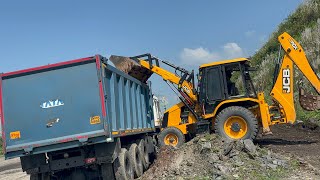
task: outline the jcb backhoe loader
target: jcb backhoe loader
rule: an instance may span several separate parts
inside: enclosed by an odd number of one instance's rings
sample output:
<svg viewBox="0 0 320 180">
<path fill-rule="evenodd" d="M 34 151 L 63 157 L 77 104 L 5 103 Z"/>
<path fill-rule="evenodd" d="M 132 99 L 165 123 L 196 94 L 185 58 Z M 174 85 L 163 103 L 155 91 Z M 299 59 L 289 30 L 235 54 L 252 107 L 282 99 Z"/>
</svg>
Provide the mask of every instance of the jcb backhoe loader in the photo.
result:
<svg viewBox="0 0 320 180">
<path fill-rule="evenodd" d="M 110 59 L 115 65 L 115 66 L 141 81 L 145 81 L 154 73 L 162 77 L 166 82 L 170 82 L 173 89 L 178 92 L 181 102 L 173 106 L 164 113 L 161 131 L 158 137 L 160 145 L 165 145 L 180 146 L 185 140 L 186 135 L 192 136 L 197 133 L 208 130 L 213 130 L 224 138 L 233 139 L 254 139 L 258 132 L 258 128 L 262 127 L 263 133 L 271 133 L 269 126 L 281 123 L 294 123 L 296 119 L 296 114 L 294 105 L 293 88 L 293 63 L 299 68 L 302 73 L 311 83 L 318 93 L 320 93 L 320 82 L 318 77 L 312 69 L 300 44 L 287 33 L 283 33 L 278 38 L 282 48 L 285 52 L 282 61 L 277 64 L 276 69 L 274 85 L 270 93 L 273 101 L 273 105 L 268 105 L 265 100 L 265 96 L 263 92 L 256 92 L 250 77 L 250 71 L 254 70 L 249 64 L 249 59 L 245 58 L 241 58 L 209 63 L 201 65 L 199 69 L 198 84 L 195 88 L 194 73 L 148 54 L 133 57 L 111 56 Z M 301 94 L 300 98 L 301 106 L 308 110 L 320 109 L 320 102 L 319 97 L 305 94 L 303 90 L 300 90 Z M 160 67 L 160 63 L 164 64 L 174 69 L 176 73 L 173 73 L 164 68 Z M 240 78 L 240 83 L 234 82 Z"/>
</svg>

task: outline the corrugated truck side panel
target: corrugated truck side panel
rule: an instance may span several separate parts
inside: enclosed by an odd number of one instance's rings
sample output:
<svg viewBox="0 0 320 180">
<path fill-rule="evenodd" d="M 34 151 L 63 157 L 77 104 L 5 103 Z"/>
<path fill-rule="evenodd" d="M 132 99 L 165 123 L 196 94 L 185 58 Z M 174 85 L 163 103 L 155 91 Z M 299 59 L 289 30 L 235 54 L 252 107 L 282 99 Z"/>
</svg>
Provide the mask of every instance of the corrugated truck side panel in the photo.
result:
<svg viewBox="0 0 320 180">
<path fill-rule="evenodd" d="M 143 84 L 139 81 L 110 66 L 106 67 L 104 74 L 105 78 L 104 79 L 105 83 L 107 106 L 107 117 L 111 120 L 110 123 L 112 133 L 114 136 L 134 134 L 137 133 L 146 132 L 154 130 L 154 124 L 152 108 L 152 97 L 150 88 L 145 84 Z"/>
</svg>

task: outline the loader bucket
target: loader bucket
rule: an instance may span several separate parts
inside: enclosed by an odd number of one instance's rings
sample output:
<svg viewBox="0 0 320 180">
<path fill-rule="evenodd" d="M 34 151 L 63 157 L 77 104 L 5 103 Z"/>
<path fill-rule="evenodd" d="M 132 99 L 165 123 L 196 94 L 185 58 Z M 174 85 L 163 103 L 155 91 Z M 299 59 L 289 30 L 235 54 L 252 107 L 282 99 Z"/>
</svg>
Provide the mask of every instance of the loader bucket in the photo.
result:
<svg viewBox="0 0 320 180">
<path fill-rule="evenodd" d="M 111 55 L 109 59 L 116 67 L 118 69 L 135 78 L 144 83 L 148 80 L 153 73 L 153 72 L 146 68 L 141 66 L 139 60 L 135 60 L 128 57 L 121 56 Z"/>
</svg>

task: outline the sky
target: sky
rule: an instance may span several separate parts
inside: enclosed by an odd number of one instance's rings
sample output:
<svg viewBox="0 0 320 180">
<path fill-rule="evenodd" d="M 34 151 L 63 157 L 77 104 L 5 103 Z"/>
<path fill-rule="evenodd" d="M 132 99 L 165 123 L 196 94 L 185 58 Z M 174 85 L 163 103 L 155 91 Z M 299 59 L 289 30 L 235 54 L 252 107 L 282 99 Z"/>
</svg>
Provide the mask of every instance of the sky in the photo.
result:
<svg viewBox="0 0 320 180">
<path fill-rule="evenodd" d="M 0 9 L 0 72 L 6 72 L 95 55 L 100 54 L 107 57 L 111 55 L 133 56 L 149 52 L 157 57 L 181 66 L 189 70 L 196 69 L 203 63 L 238 57 L 249 57 L 263 45 L 279 24 L 303 2 L 302 0 L 270 0 L 266 1 L 244 0 L 240 1 L 232 0 L 217 1 L 209 0 L 196 1 L 186 0 L 163 0 L 159 1 L 145 0 L 116 1 L 98 0 L 93 1 L 77 0 L 63 0 L 47 1 L 39 0 L 17 1 L 5 1 L 1 0 Z M 160 96 L 165 96 L 169 102 L 169 106 L 176 102 L 175 95 L 160 78 L 154 76 L 150 79 L 153 83 L 153 92 Z"/>
</svg>

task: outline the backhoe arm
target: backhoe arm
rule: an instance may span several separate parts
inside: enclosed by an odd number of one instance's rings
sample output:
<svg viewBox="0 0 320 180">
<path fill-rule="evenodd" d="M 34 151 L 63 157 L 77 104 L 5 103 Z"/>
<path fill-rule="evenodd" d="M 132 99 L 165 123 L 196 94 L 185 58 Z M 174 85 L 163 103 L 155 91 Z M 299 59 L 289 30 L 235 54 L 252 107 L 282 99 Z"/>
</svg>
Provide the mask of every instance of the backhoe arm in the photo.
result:
<svg viewBox="0 0 320 180">
<path fill-rule="evenodd" d="M 294 63 L 308 80 L 313 86 L 320 95 L 320 81 L 318 77 L 310 65 L 304 51 L 299 43 L 294 39 L 287 33 L 286 32 L 281 35 L 278 38 L 279 41 L 286 54 Z"/>
<path fill-rule="evenodd" d="M 296 113 L 294 103 L 294 88 L 293 90 L 294 71 L 293 64 L 295 64 L 302 73 L 314 87 L 319 94 L 320 90 L 320 82 L 318 77 L 312 68 L 308 61 L 303 49 L 299 43 L 295 40 L 286 32 L 277 37 L 285 53 L 280 67 L 279 68 L 278 74 L 275 82 L 270 94 L 272 96 L 274 104 L 268 108 L 271 110 L 275 108 L 280 111 L 280 116 L 271 115 L 270 120 L 268 120 L 271 124 L 280 123 L 294 123 L 296 119 Z M 301 95 L 300 97 L 300 103 L 303 108 L 309 110 L 313 110 L 317 109 L 318 102 L 317 97 L 313 97 L 305 102 L 301 102 Z"/>
</svg>

